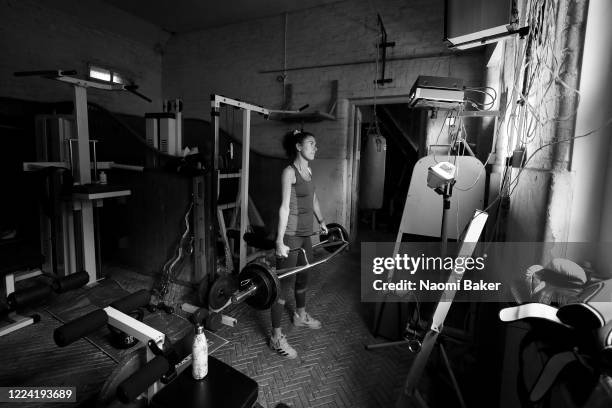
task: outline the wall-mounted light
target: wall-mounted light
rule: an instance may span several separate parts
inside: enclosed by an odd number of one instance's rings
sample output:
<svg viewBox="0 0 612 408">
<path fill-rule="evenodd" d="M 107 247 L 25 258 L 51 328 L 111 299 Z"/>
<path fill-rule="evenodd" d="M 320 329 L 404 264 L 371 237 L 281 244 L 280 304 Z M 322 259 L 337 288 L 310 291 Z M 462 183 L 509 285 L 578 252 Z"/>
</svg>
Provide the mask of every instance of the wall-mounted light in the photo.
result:
<svg viewBox="0 0 612 408">
<path fill-rule="evenodd" d="M 450 48 L 465 49 L 476 47 L 499 41 L 515 34 L 524 35 L 528 32 L 527 27 L 522 27 L 519 20 L 521 3 L 516 0 L 445 0 L 444 39 Z"/>
<path fill-rule="evenodd" d="M 469 40 L 464 42 L 458 43 L 453 43 L 451 39 L 447 39 L 450 44 L 448 48 L 453 48 L 463 50 L 497 42 L 518 34 L 522 38 L 527 35 L 529 31 L 529 27 L 522 27 L 522 28 L 515 30 L 506 31 L 502 33 L 497 34 L 486 37 L 481 37 Z"/>
</svg>

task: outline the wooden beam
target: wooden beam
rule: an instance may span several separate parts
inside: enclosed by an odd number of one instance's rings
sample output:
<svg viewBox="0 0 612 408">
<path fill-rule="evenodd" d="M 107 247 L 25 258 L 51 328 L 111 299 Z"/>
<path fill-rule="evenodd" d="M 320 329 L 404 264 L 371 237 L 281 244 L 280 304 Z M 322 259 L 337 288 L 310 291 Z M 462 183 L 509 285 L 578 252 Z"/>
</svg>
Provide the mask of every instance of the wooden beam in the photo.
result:
<svg viewBox="0 0 612 408">
<path fill-rule="evenodd" d="M 385 114 L 386 114 L 393 124 L 400 132 L 404 138 L 411 146 L 415 151 L 416 152 L 418 152 L 418 144 L 412 140 L 412 139 L 409 134 L 409 132 L 405 131 L 405 130 L 399 121 L 393 116 L 392 112 L 390 112 L 388 108 L 382 105 L 382 109 Z"/>
</svg>

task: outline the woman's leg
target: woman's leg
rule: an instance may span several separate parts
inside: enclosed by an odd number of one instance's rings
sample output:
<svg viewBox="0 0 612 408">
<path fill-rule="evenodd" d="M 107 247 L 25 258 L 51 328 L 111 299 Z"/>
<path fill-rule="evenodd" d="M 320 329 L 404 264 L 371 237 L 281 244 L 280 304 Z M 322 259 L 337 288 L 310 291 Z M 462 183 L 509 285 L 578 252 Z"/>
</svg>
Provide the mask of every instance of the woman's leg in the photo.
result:
<svg viewBox="0 0 612 408">
<path fill-rule="evenodd" d="M 285 301 L 292 285 L 291 284 L 293 279 L 284 279 L 280 281 L 281 285 L 279 296 L 277 300 L 271 305 L 271 316 L 273 332 L 273 335 L 281 335 L 281 324 L 282 314 L 284 310 Z M 287 258 L 276 258 L 277 263 L 276 266 L 277 270 L 294 267 L 297 265 L 298 259 L 296 252 L 291 252 Z M 291 248 L 295 248 L 299 243 L 300 241 L 297 237 L 284 235 L 284 243 Z"/>
<path fill-rule="evenodd" d="M 295 292 L 296 304 L 296 312 L 293 319 L 294 325 L 300 327 L 307 327 L 313 329 L 317 329 L 321 328 L 321 322 L 307 314 L 305 309 L 306 299 L 306 294 L 308 278 L 308 274 L 313 272 L 309 270 L 296 274 Z M 311 237 L 303 237 L 301 245 L 304 249 L 310 263 L 314 262 L 313 255 Z"/>
<path fill-rule="evenodd" d="M 308 274 L 311 271 L 304 271 L 296 274 L 296 278 L 294 291 L 297 313 L 302 316 L 305 312 L 306 297 L 306 293 L 308 278 Z M 301 237 L 300 247 L 304 249 L 309 262 L 313 263 L 312 252 L 312 243 L 310 237 Z M 306 263 L 302 253 L 299 257 L 298 265 L 305 265 Z"/>
<path fill-rule="evenodd" d="M 292 359 L 297 357 L 297 353 L 295 349 L 289 345 L 286 338 L 282 333 L 281 325 L 282 315 L 284 311 L 285 300 L 293 285 L 293 276 L 280 281 L 281 285 L 280 292 L 278 297 L 271 307 L 272 333 L 269 344 L 271 348 L 279 354 L 288 358 Z M 277 270 L 287 268 L 294 267 L 297 262 L 297 255 L 293 252 L 286 258 L 277 258 Z M 284 236 L 284 243 L 291 248 L 295 247 L 294 237 Z"/>
</svg>

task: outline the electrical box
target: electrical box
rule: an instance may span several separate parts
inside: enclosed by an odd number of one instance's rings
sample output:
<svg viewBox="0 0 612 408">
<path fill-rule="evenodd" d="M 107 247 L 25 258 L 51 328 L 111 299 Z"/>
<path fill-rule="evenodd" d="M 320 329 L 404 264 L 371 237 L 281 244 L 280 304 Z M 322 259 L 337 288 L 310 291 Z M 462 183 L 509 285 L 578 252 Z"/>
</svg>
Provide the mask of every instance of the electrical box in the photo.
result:
<svg viewBox="0 0 612 408">
<path fill-rule="evenodd" d="M 458 78 L 427 76 L 419 76 L 411 88 L 409 106 L 412 108 L 425 108 L 452 109 L 457 107 L 464 102 L 464 81 Z"/>
</svg>

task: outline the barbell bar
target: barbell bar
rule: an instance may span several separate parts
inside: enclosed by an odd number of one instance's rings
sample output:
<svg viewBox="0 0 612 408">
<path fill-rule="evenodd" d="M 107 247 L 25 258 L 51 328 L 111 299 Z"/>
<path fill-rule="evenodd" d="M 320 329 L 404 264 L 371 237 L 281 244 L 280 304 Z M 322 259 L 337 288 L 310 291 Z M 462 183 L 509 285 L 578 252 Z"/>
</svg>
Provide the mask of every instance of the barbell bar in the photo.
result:
<svg viewBox="0 0 612 408">
<path fill-rule="evenodd" d="M 269 308 L 277 298 L 280 292 L 280 280 L 291 276 L 318 265 L 325 263 L 341 252 L 348 246 L 347 232 L 340 224 L 329 224 L 328 233 L 322 236 L 325 240 L 313 245 L 313 249 L 322 248 L 331 253 L 318 261 L 310 262 L 303 248 L 294 248 L 289 252 L 302 251 L 306 264 L 298 267 L 286 268 L 274 271 L 268 265 L 258 262 L 253 262 L 246 265 L 238 276 L 239 284 L 237 293 L 234 281 L 226 278 L 218 279 L 212 286 L 209 295 L 209 304 L 214 312 L 220 312 L 232 304 L 240 303 L 244 301 L 254 308 L 262 310 Z M 213 305 L 219 307 L 214 309 Z"/>
</svg>

